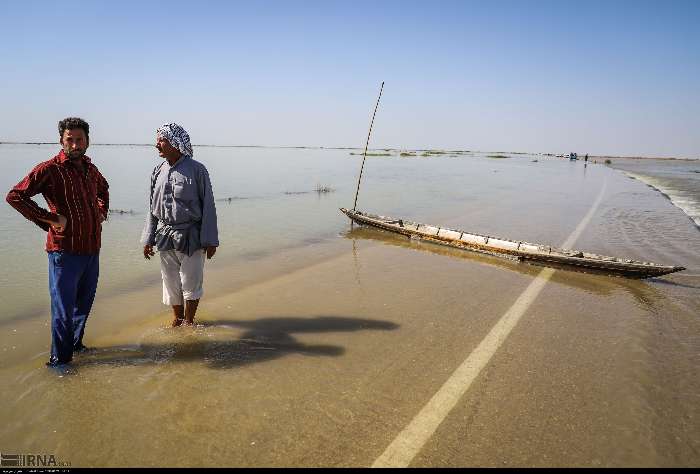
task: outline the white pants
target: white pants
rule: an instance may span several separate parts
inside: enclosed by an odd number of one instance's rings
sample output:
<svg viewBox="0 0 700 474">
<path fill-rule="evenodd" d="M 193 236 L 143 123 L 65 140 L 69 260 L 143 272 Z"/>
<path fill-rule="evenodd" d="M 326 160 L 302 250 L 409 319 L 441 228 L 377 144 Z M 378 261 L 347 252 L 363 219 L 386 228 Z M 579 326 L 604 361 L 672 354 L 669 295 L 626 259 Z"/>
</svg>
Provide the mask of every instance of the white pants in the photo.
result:
<svg viewBox="0 0 700 474">
<path fill-rule="evenodd" d="M 204 249 L 199 249 L 191 256 L 175 250 L 160 251 L 161 270 L 163 282 L 163 303 L 167 305 L 184 305 L 183 300 L 197 300 L 201 298 L 203 294 L 203 274 L 206 252 Z"/>
</svg>

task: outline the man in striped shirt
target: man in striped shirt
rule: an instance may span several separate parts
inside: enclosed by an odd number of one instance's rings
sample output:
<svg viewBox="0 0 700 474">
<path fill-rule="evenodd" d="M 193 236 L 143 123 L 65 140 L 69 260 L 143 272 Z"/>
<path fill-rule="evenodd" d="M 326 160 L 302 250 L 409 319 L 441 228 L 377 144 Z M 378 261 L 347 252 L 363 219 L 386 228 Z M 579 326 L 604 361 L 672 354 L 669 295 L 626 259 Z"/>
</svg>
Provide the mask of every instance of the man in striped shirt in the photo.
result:
<svg viewBox="0 0 700 474">
<path fill-rule="evenodd" d="M 94 300 L 99 275 L 99 253 L 101 242 L 101 224 L 107 217 L 109 204 L 108 183 L 85 153 L 89 145 L 89 124 L 83 120 L 71 117 L 60 121 L 58 126 L 62 150 L 53 158 L 39 164 L 7 194 L 6 201 L 26 218 L 47 232 L 46 248 L 49 262 L 49 288 L 51 299 L 52 323 L 52 343 L 48 366 L 64 365 L 72 360 L 73 353 L 85 350 L 82 340 L 86 322 Z M 50 209 L 44 209 L 30 198 L 41 193 Z"/>
</svg>

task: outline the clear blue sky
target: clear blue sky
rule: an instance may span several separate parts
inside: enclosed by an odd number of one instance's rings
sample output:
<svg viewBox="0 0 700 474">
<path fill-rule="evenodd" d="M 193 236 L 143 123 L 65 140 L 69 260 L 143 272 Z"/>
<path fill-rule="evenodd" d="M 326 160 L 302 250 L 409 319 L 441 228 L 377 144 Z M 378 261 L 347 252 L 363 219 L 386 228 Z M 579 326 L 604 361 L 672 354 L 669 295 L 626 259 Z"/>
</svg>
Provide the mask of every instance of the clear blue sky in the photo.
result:
<svg viewBox="0 0 700 474">
<path fill-rule="evenodd" d="M 195 143 L 336 146 L 363 146 L 371 113 L 381 81 L 386 83 L 370 147 L 454 148 L 458 149 L 700 157 L 700 1 L 449 1 L 187 1 L 104 1 L 65 2 L 3 1 L 0 18 L 0 105 L 0 141 L 56 140 L 56 121 L 72 114 L 90 121 L 92 142 L 151 143 L 156 126 L 174 120 L 187 128 Z"/>
</svg>

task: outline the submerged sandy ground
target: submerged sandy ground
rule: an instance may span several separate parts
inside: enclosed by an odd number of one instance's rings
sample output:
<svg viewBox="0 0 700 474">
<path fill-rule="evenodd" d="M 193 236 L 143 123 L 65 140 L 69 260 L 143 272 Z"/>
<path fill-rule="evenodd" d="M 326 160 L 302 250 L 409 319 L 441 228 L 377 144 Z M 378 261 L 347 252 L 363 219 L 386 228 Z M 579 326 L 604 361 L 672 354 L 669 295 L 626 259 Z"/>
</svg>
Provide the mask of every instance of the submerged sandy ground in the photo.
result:
<svg viewBox="0 0 700 474">
<path fill-rule="evenodd" d="M 54 453 L 76 465 L 339 466 L 371 464 L 478 343 L 534 277 L 537 267 L 514 270 L 494 259 L 468 260 L 359 240 L 354 252 L 205 301 L 198 329 L 163 330 L 167 312 L 106 334 L 97 329 L 110 303 L 97 312 L 90 342 L 100 349 L 77 360 L 74 370 L 59 380 L 40 367 L 43 357 L 3 371 L 3 379 L 15 382 L 3 390 L 13 403 L 3 408 L 2 446 L 5 451 Z M 645 283 L 572 273 L 550 282 L 511 336 L 413 463 L 418 466 L 528 465 L 556 466 L 691 465 L 698 463 L 698 316 L 676 307 L 659 289 Z M 158 298 L 157 288 L 129 298 L 131 305 L 141 298 Z"/>
<path fill-rule="evenodd" d="M 4 358 L 2 368 L 0 447 L 4 453 L 50 453 L 74 466 L 370 466 L 468 356 L 542 269 L 538 267 L 406 241 L 369 230 L 356 230 L 333 241 L 280 252 L 253 262 L 220 262 L 207 268 L 207 295 L 202 302 L 197 328 L 166 329 L 170 314 L 160 303 L 160 286 L 152 285 L 131 293 L 98 298 L 85 341 L 98 349 L 77 358 L 71 370 L 59 374 L 43 368 L 48 342 L 46 317 L 15 323 L 3 333 Z M 668 217 L 673 223 L 651 237 L 642 219 L 622 220 L 605 202 L 576 247 L 604 252 L 688 266 L 686 273 L 649 282 L 557 271 L 476 380 L 409 465 L 414 466 L 690 466 L 700 464 L 700 260 L 700 233 L 682 228 L 681 216 Z"/>
</svg>

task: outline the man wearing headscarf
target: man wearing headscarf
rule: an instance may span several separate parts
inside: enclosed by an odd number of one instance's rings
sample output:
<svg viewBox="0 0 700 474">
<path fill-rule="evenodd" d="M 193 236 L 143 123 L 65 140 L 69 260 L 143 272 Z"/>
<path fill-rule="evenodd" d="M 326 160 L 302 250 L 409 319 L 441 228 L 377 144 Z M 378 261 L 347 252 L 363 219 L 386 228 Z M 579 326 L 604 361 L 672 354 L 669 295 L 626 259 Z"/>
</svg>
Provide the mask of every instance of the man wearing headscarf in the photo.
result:
<svg viewBox="0 0 700 474">
<path fill-rule="evenodd" d="M 150 205 L 142 235 L 143 253 L 146 260 L 155 255 L 154 248 L 159 252 L 163 282 L 163 303 L 172 306 L 174 316 L 171 326 L 193 325 L 199 301 L 203 294 L 203 274 L 205 258 L 212 259 L 219 244 L 216 212 L 211 183 L 207 169 L 203 164 L 193 159 L 193 152 L 188 133 L 179 124 L 167 123 L 157 129 L 156 149 L 165 160 L 153 169 L 150 184 Z"/>
</svg>

